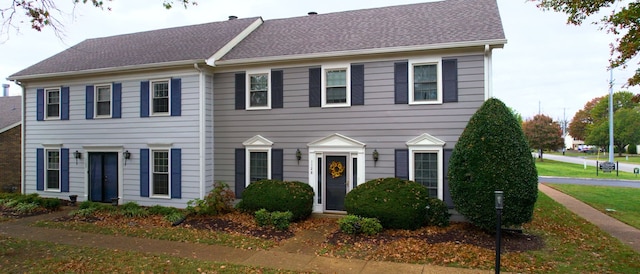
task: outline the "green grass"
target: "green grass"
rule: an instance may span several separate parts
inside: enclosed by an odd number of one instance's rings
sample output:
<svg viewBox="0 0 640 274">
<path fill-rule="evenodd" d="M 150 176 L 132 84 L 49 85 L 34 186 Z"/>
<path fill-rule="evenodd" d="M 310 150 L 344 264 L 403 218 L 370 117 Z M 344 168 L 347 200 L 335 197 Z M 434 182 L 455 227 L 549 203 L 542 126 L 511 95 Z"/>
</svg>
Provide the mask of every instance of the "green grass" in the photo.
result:
<svg viewBox="0 0 640 274">
<path fill-rule="evenodd" d="M 608 161 L 608 154 L 599 153 L 601 154 L 593 153 L 585 153 L 574 151 L 567 151 L 564 156 L 579 157 L 588 159 L 604 161 Z M 617 161 L 621 163 L 640 164 L 640 155 L 628 155 L 628 160 L 626 154 L 620 157 L 615 154 L 614 157 L 614 161 Z M 545 152 L 545 154 L 562 155 L 562 152 Z"/>
<path fill-rule="evenodd" d="M 296 273 L 292 272 L 272 269 L 220 263 L 162 255 L 153 255 L 148 253 L 83 247 L 9 238 L 0 235 L 0 268 L 2 273 Z"/>
<path fill-rule="evenodd" d="M 571 177 L 576 178 L 588 178 L 609 179 L 632 180 L 640 180 L 640 177 L 637 177 L 634 173 L 620 171 L 617 177 L 615 172 L 607 173 L 600 171 L 596 175 L 596 167 L 592 166 L 587 166 L 587 169 L 584 169 L 584 166 L 580 164 L 567 163 L 545 159 L 542 162 L 537 159 L 536 164 L 539 176 Z"/>
<path fill-rule="evenodd" d="M 548 184 L 548 185 L 592 206 L 594 208 L 608 215 L 634 227 L 640 229 L 640 203 L 638 203 L 638 197 L 640 197 L 640 188 L 611 187 L 607 186 L 590 186 L 563 184 Z M 607 211 L 607 209 L 614 209 L 616 212 Z"/>
</svg>

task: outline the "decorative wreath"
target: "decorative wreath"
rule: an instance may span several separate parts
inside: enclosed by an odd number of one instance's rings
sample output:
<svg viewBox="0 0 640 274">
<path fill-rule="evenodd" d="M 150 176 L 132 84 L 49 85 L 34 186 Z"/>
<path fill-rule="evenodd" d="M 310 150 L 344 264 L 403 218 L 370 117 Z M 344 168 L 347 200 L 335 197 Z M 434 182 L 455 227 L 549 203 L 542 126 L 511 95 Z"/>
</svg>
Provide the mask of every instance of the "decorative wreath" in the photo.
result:
<svg viewBox="0 0 640 274">
<path fill-rule="evenodd" d="M 336 161 L 332 161 L 332 162 L 330 165 L 329 169 L 331 172 L 332 178 L 337 178 L 341 176 L 344 171 L 344 167 L 342 163 Z"/>
</svg>

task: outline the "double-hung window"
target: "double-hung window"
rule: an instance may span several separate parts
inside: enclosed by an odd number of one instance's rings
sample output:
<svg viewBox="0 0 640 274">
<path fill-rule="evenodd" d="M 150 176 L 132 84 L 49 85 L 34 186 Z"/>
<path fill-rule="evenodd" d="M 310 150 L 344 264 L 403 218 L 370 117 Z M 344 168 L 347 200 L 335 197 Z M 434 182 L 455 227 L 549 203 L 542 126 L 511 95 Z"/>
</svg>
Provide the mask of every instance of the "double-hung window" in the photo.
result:
<svg viewBox="0 0 640 274">
<path fill-rule="evenodd" d="M 414 181 L 421 184 L 427 188 L 431 197 L 443 199 L 443 182 L 444 178 L 443 171 L 443 148 L 446 142 L 425 133 L 407 142 L 409 157 L 408 162 L 409 170 L 409 180 Z"/>
<path fill-rule="evenodd" d="M 245 109 L 252 110 L 271 109 L 271 71 L 269 70 L 259 69 L 257 70 L 251 70 L 247 71 L 246 76 L 246 94 Z"/>
<path fill-rule="evenodd" d="M 59 118 L 60 116 L 60 89 L 58 88 L 50 88 L 52 89 L 47 89 L 45 90 L 46 98 L 46 118 L 48 119 L 55 118 Z"/>
<path fill-rule="evenodd" d="M 50 190 L 56 191 L 60 190 L 60 150 L 56 149 L 46 149 L 46 162 L 45 169 L 46 167 L 45 186 L 46 186 L 45 190 L 52 191 Z"/>
<path fill-rule="evenodd" d="M 112 91 L 111 85 L 96 85 L 95 88 L 95 95 L 96 101 L 95 105 L 96 113 L 96 117 L 111 117 Z"/>
<path fill-rule="evenodd" d="M 152 96 L 151 101 L 152 99 L 152 114 L 156 115 L 160 114 L 161 115 L 168 115 L 170 110 L 170 104 L 169 100 L 170 96 L 170 87 L 169 80 L 158 80 L 151 82 Z"/>
<path fill-rule="evenodd" d="M 253 182 L 265 179 L 271 179 L 272 174 L 271 163 L 272 148 L 273 142 L 259 135 L 256 135 L 243 143 L 246 153 L 245 157 L 246 164 L 245 168 L 246 180 L 246 186 Z"/>
<path fill-rule="evenodd" d="M 323 67 L 322 82 L 323 87 L 322 90 L 322 107 L 339 107 L 350 106 L 351 102 L 350 85 L 350 70 L 348 65 L 336 67 L 330 66 Z"/>
<path fill-rule="evenodd" d="M 442 103 L 442 85 L 441 60 L 418 60 L 420 61 L 410 63 L 410 70 L 409 77 L 410 84 L 409 99 L 411 104 L 438 104 Z"/>
<path fill-rule="evenodd" d="M 169 157 L 169 150 L 152 150 L 152 196 L 169 196 L 169 178 L 170 174 Z"/>
</svg>

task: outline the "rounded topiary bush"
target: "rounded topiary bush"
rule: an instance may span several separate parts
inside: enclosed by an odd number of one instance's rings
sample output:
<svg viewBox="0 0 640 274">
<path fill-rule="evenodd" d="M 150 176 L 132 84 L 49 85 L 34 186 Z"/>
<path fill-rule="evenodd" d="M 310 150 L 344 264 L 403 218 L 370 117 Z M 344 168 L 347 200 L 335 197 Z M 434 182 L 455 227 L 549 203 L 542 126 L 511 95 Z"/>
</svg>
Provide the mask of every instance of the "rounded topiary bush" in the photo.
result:
<svg viewBox="0 0 640 274">
<path fill-rule="evenodd" d="M 415 229 L 419 228 L 426 224 L 426 208 L 429 196 L 428 189 L 420 184 L 415 182 L 396 178 L 379 178 L 367 182 L 358 186 L 349 192 L 345 198 L 345 206 L 348 214 L 378 219 L 384 228 Z"/>
<path fill-rule="evenodd" d="M 302 220 L 308 217 L 312 212 L 314 192 L 311 186 L 302 182 L 292 181 L 265 180 L 251 183 L 242 194 L 243 200 L 238 204 L 238 208 L 244 211 L 252 213 L 261 209 L 265 209 L 270 212 L 279 211 L 283 212 L 290 211 L 293 215 L 292 221 Z"/>
<path fill-rule="evenodd" d="M 499 190 L 504 191 L 504 204 L 502 224 L 506 226 L 517 226 L 531 221 L 538 192 L 537 188 L 538 178 L 534 160 L 531 155 L 527 141 L 521 127 L 512 113 L 500 100 L 493 98 L 486 101 L 472 117 L 459 139 L 450 158 L 448 174 L 450 191 L 456 210 L 477 226 L 487 230 L 493 230 L 496 226 L 496 215 L 494 197 L 494 191 Z"/>
</svg>

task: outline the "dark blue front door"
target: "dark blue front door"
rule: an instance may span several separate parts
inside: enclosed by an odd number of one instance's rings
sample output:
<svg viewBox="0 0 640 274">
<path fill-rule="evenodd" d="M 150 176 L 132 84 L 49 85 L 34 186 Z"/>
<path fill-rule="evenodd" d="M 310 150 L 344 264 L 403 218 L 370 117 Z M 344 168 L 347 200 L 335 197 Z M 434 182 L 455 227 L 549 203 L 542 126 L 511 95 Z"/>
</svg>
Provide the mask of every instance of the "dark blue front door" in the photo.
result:
<svg viewBox="0 0 640 274">
<path fill-rule="evenodd" d="M 325 186 L 326 192 L 326 201 L 325 210 L 330 211 L 345 211 L 344 202 L 347 190 L 348 177 L 346 156 L 326 156 L 325 174 L 326 174 Z"/>
<path fill-rule="evenodd" d="M 90 195 L 89 200 L 97 202 L 111 202 L 111 198 L 118 198 L 118 153 L 89 153 L 89 191 Z"/>
</svg>

